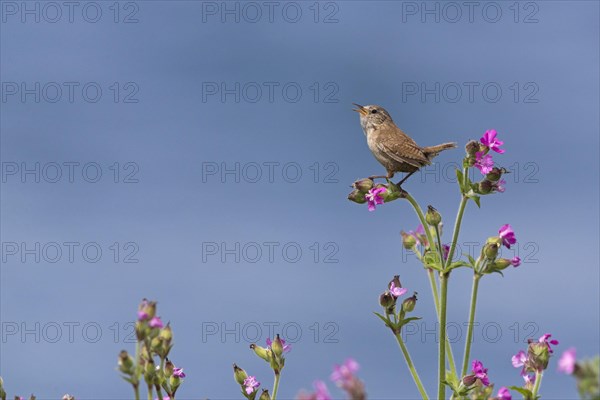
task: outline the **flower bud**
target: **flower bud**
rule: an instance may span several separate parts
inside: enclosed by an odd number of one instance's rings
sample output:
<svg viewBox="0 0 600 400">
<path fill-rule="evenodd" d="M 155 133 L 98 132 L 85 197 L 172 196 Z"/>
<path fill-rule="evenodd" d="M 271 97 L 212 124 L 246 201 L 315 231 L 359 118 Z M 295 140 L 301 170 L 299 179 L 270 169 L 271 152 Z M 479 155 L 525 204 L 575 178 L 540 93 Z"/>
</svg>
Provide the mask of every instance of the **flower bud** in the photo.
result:
<svg viewBox="0 0 600 400">
<path fill-rule="evenodd" d="M 492 264 L 492 268 L 495 270 L 500 270 L 500 271 L 505 269 L 513 263 L 510 262 L 512 261 L 505 258 L 498 258 L 500 259 L 496 259 L 494 263 Z"/>
<path fill-rule="evenodd" d="M 68 394 L 64 394 L 66 395 L 63 395 L 62 400 L 76 400 L 74 396 Z"/>
<path fill-rule="evenodd" d="M 465 375 L 467 376 L 463 377 L 462 381 L 464 385 L 464 386 L 469 387 L 475 384 L 477 377 L 473 374 L 469 375 Z"/>
<path fill-rule="evenodd" d="M 268 362 L 270 361 L 270 353 L 267 349 L 257 345 L 253 343 L 253 344 L 250 345 L 250 349 L 252 349 L 256 354 L 258 356 L 264 360 Z"/>
<path fill-rule="evenodd" d="M 170 344 L 171 341 L 173 336 L 172 334 L 172 330 L 170 326 L 170 323 L 166 323 L 168 324 L 160 331 L 159 338 L 160 338 L 168 344 Z"/>
<path fill-rule="evenodd" d="M 402 310 L 406 312 L 412 312 L 414 309 L 416 305 L 417 299 L 417 294 L 418 293 L 414 292 L 412 297 L 406 298 L 402 303 Z"/>
<path fill-rule="evenodd" d="M 543 342 L 533 342 L 529 344 L 528 351 L 528 357 L 531 362 L 532 366 L 538 371 L 542 371 L 546 369 L 548 365 L 550 356 L 549 350 L 547 344 Z"/>
<path fill-rule="evenodd" d="M 174 369 L 174 364 L 168 359 L 166 359 L 166 362 L 164 368 L 164 372 L 165 376 L 169 377 L 172 376 Z"/>
<path fill-rule="evenodd" d="M 494 260 L 497 256 L 499 248 L 499 245 L 496 243 L 486 243 L 483 249 L 483 253 L 487 259 L 492 260 Z"/>
<path fill-rule="evenodd" d="M 374 181 L 372 179 L 366 178 L 365 179 L 361 179 L 353 183 L 353 187 L 364 194 L 365 193 L 366 193 L 371 189 L 372 189 L 374 185 Z"/>
<path fill-rule="evenodd" d="M 283 344 L 280 338 L 280 334 L 277 334 L 271 345 L 271 349 L 274 355 L 277 357 L 281 356 L 283 353 Z"/>
<path fill-rule="evenodd" d="M 390 292 L 386 290 L 385 292 L 381 294 L 379 298 L 379 302 L 381 306 L 387 309 L 394 306 L 396 301 L 394 297 L 395 296 L 392 296 Z"/>
<path fill-rule="evenodd" d="M 426 213 L 426 222 L 431 226 L 436 227 L 440 224 L 441 220 L 441 216 L 439 212 L 433 207 L 430 205 L 428 205 L 428 209 Z"/>
<path fill-rule="evenodd" d="M 392 288 L 392 286 L 398 288 L 402 288 L 401 281 L 400 283 L 399 275 L 395 275 L 388 285 L 388 288 Z"/>
<path fill-rule="evenodd" d="M 134 373 L 134 361 L 132 357 L 130 356 L 126 350 L 122 350 L 119 354 L 118 363 L 118 367 L 121 372 L 127 375 L 133 375 Z"/>
<path fill-rule="evenodd" d="M 480 143 L 474 140 L 471 140 L 466 144 L 465 149 L 467 154 L 471 157 L 475 157 L 476 153 L 480 150 Z"/>
<path fill-rule="evenodd" d="M 234 378 L 236 382 L 240 385 L 244 385 L 244 381 L 248 376 L 246 372 L 246 371 L 239 367 L 235 364 L 233 364 L 234 374 Z"/>
<path fill-rule="evenodd" d="M 356 203 L 361 204 L 366 203 L 365 193 L 360 192 L 357 188 L 348 195 L 348 199 Z"/>
<path fill-rule="evenodd" d="M 0 378 L 0 400 L 6 400 L 6 393 L 3 387 L 3 381 L 1 377 Z"/>
<path fill-rule="evenodd" d="M 482 180 L 484 181 L 479 182 L 477 188 L 477 193 L 482 194 L 487 194 L 491 193 L 494 187 L 493 183 L 491 181 L 487 180 Z"/>
<path fill-rule="evenodd" d="M 263 389 L 261 394 L 259 398 L 259 400 L 270 400 L 271 398 L 267 389 Z"/>
<path fill-rule="evenodd" d="M 379 187 L 385 187 L 387 191 L 383 193 L 384 202 L 390 202 L 400 198 L 405 198 L 406 196 L 406 192 L 398 187 L 398 186 L 391 182 L 389 182 L 387 186 L 383 185 L 376 185 Z"/>
<path fill-rule="evenodd" d="M 497 182 L 506 171 L 504 168 L 493 167 L 491 171 L 486 175 L 486 180 L 488 180 L 492 182 Z"/>
<path fill-rule="evenodd" d="M 414 236 L 403 231 L 401 231 L 402 240 L 403 246 L 404 248 L 409 250 L 413 249 L 417 242 L 415 237 Z"/>
</svg>

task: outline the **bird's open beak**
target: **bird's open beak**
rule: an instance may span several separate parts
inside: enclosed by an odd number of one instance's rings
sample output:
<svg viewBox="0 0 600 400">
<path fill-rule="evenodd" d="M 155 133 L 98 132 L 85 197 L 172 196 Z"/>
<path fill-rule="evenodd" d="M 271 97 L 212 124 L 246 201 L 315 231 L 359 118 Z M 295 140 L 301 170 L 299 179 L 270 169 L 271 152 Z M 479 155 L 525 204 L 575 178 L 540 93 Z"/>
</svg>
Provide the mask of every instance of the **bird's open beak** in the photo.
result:
<svg viewBox="0 0 600 400">
<path fill-rule="evenodd" d="M 357 107 L 358 108 L 354 109 L 352 110 L 358 112 L 362 115 L 364 115 L 368 114 L 368 112 L 365 107 L 355 103 L 351 103 Z"/>
</svg>

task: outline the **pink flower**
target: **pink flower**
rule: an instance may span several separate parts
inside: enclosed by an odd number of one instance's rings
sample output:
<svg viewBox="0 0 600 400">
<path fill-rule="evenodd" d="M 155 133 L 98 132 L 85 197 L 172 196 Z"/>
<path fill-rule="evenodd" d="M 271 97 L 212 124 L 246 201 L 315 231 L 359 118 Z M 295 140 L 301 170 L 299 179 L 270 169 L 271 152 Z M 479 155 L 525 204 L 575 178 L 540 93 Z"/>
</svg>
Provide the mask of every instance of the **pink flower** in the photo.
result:
<svg viewBox="0 0 600 400">
<path fill-rule="evenodd" d="M 563 352 L 558 362 L 558 371 L 570 375 L 574 372 L 576 364 L 576 348 L 569 348 Z"/>
<path fill-rule="evenodd" d="M 249 376 L 244 380 L 243 384 L 245 392 L 249 395 L 256 391 L 260 384 L 256 379 L 254 376 Z"/>
<path fill-rule="evenodd" d="M 446 244 L 445 243 L 442 247 L 443 257 L 445 261 L 447 259 L 449 254 L 450 246 Z"/>
<path fill-rule="evenodd" d="M 408 291 L 408 289 L 400 287 L 397 287 L 393 281 L 390 284 L 389 289 L 391 294 L 396 298 L 400 297 Z"/>
<path fill-rule="evenodd" d="M 416 231 L 409 231 L 408 234 L 412 235 L 418 241 L 416 242 L 422 245 L 422 246 L 426 246 L 428 245 L 427 236 L 426 236 L 424 228 L 422 224 L 421 224 L 417 227 Z"/>
<path fill-rule="evenodd" d="M 483 365 L 480 361 L 476 360 L 475 359 L 472 363 L 472 371 L 475 377 L 479 379 L 484 386 L 488 386 L 490 382 L 489 381 L 487 374 L 488 369 L 483 367 Z"/>
<path fill-rule="evenodd" d="M 525 352 L 521 350 L 511 358 L 513 367 L 517 368 L 522 367 L 524 366 L 526 361 L 527 361 L 527 356 Z"/>
<path fill-rule="evenodd" d="M 161 317 L 154 317 L 150 320 L 149 325 L 152 328 L 163 328 L 163 324 L 160 318 Z"/>
<path fill-rule="evenodd" d="M 509 224 L 504 224 L 499 230 L 499 235 L 503 242 L 503 245 L 509 249 L 511 248 L 509 247 L 517 242 L 516 237 L 512 228 Z"/>
<path fill-rule="evenodd" d="M 323 381 L 315 381 L 313 385 L 315 389 L 315 400 L 331 400 L 331 396 L 326 385 Z"/>
<path fill-rule="evenodd" d="M 520 257 L 516 256 L 511 259 L 511 265 L 512 263 L 513 267 L 517 267 L 521 264 L 521 260 Z"/>
<path fill-rule="evenodd" d="M 341 365 L 335 365 L 333 373 L 331 375 L 331 380 L 339 384 L 343 384 L 354 379 L 354 375 L 359 369 L 359 365 L 353 358 L 349 358 Z"/>
<path fill-rule="evenodd" d="M 491 155 L 487 154 L 484 154 L 484 152 L 477 152 L 476 155 L 476 161 L 474 165 L 474 166 L 480 170 L 480 172 L 484 175 L 488 174 L 492 169 L 494 165 L 494 163 Z"/>
<path fill-rule="evenodd" d="M 386 188 L 382 187 L 377 188 L 373 187 L 375 188 L 370 189 L 368 193 L 365 194 L 365 198 L 368 202 L 368 210 L 370 211 L 374 211 L 377 205 L 383 204 L 384 200 L 382 194 L 386 192 Z"/>
<path fill-rule="evenodd" d="M 551 334 L 544 334 L 543 336 L 539 338 L 538 342 L 540 343 L 544 343 L 547 345 L 549 352 L 549 353 L 553 353 L 553 351 L 551 347 L 551 345 L 557 345 L 560 343 L 556 340 L 547 340 L 551 338 Z"/>
<path fill-rule="evenodd" d="M 504 153 L 505 150 L 499 148 L 505 143 L 496 138 L 497 134 L 496 130 L 489 130 L 481 137 L 480 142 L 486 146 L 490 149 L 500 154 Z"/>
<path fill-rule="evenodd" d="M 180 378 L 185 378 L 186 376 L 187 375 L 183 372 L 183 368 L 174 368 L 173 371 L 173 376 Z"/>
<path fill-rule="evenodd" d="M 509 390 L 505 387 L 501 387 L 498 392 L 496 399 L 499 400 L 512 400 L 512 397 Z"/>
<path fill-rule="evenodd" d="M 506 182 L 504 179 L 500 179 L 499 181 L 494 183 L 493 186 L 493 190 L 494 190 L 501 193 L 505 192 L 505 186 Z"/>
<path fill-rule="evenodd" d="M 533 385 L 535 382 L 536 376 L 533 374 L 522 374 L 524 380 L 526 385 Z"/>
</svg>

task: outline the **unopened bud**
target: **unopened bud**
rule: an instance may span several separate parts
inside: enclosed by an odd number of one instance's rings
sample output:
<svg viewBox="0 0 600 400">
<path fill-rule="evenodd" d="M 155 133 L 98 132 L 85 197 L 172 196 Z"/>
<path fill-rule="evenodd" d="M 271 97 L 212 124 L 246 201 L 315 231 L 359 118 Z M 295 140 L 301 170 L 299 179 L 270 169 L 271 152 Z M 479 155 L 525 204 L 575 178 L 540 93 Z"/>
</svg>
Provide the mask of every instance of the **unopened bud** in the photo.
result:
<svg viewBox="0 0 600 400">
<path fill-rule="evenodd" d="M 440 224 L 441 220 L 441 216 L 439 212 L 433 207 L 429 204 L 428 209 L 428 210 L 426 214 L 426 222 L 431 226 L 436 227 Z"/>
<path fill-rule="evenodd" d="M 402 303 L 402 310 L 406 312 L 412 312 L 414 309 L 416 305 L 417 299 L 417 294 L 416 292 L 410 297 L 405 299 Z"/>
<path fill-rule="evenodd" d="M 379 298 L 379 302 L 381 306 L 387 309 L 395 305 L 395 298 L 391 294 L 389 291 L 385 291 L 385 292 L 381 294 Z"/>
<path fill-rule="evenodd" d="M 487 194 L 491 193 L 494 187 L 493 183 L 486 179 L 480 182 L 479 181 L 477 188 L 477 192 L 480 194 Z"/>
<path fill-rule="evenodd" d="M 272 349 L 274 355 L 277 357 L 281 356 L 283 353 L 283 344 L 280 338 L 280 334 L 277 334 L 271 345 L 271 351 Z"/>
<path fill-rule="evenodd" d="M 381 185 L 381 186 L 386 188 L 386 192 L 383 193 L 384 202 L 390 202 L 396 200 L 400 198 L 405 198 L 406 196 L 406 192 L 398 187 L 398 186 L 391 182 L 389 182 L 387 186 L 383 185 Z"/>
<path fill-rule="evenodd" d="M 483 248 L 483 252 L 486 258 L 490 260 L 494 260 L 497 256 L 499 248 L 499 245 L 496 243 L 486 243 Z"/>
<path fill-rule="evenodd" d="M 547 343 L 542 342 L 533 342 L 529 344 L 528 351 L 528 358 L 531 360 L 533 367 L 539 371 L 544 371 L 548 366 L 550 355 Z"/>
<path fill-rule="evenodd" d="M 368 192 L 374 186 L 374 182 L 372 179 L 366 178 L 365 179 L 361 179 L 353 183 L 353 187 L 364 194 Z"/>
<path fill-rule="evenodd" d="M 234 374 L 234 378 L 236 382 L 240 385 L 244 385 L 244 381 L 248 376 L 246 372 L 246 371 L 239 367 L 235 364 L 233 364 Z"/>
<path fill-rule="evenodd" d="M 469 375 L 466 375 L 462 380 L 464 386 L 469 387 L 475 384 L 477 377 L 473 374 Z"/>
<path fill-rule="evenodd" d="M 512 261 L 505 258 L 498 258 L 500 259 L 496 259 L 494 263 L 492 264 L 492 268 L 496 270 L 503 270 L 505 269 L 513 263 L 510 262 Z"/>
<path fill-rule="evenodd" d="M 66 395 L 63 395 L 62 400 L 76 400 L 74 396 L 68 394 L 64 394 Z"/>
<path fill-rule="evenodd" d="M 134 361 L 132 357 L 130 356 L 126 350 L 122 350 L 119 354 L 118 365 L 119 370 L 123 373 L 128 375 L 132 375 L 134 372 Z"/>
<path fill-rule="evenodd" d="M 259 400 L 270 400 L 271 398 L 267 389 L 263 389 L 261 394 L 259 398 Z"/>
<path fill-rule="evenodd" d="M 165 376 L 169 377 L 172 376 L 174 368 L 174 365 L 170 360 L 166 359 L 166 362 L 164 368 L 164 372 Z"/>
<path fill-rule="evenodd" d="M 396 288 L 402 288 L 401 281 L 400 283 L 399 275 L 395 275 L 388 285 L 388 288 L 392 288 L 392 286 Z"/>
<path fill-rule="evenodd" d="M 357 189 L 355 189 L 348 195 L 348 199 L 356 203 L 361 204 L 366 203 L 365 193 L 363 193 Z"/>
<path fill-rule="evenodd" d="M 270 353 L 267 349 L 257 345 L 253 343 L 253 344 L 250 345 L 250 349 L 252 349 L 256 354 L 258 356 L 264 360 L 268 362 L 270 361 Z"/>
<path fill-rule="evenodd" d="M 474 140 L 471 140 L 466 144 L 465 149 L 467 154 L 472 157 L 475 157 L 476 153 L 480 150 L 480 143 Z"/>
<path fill-rule="evenodd" d="M 417 242 L 416 238 L 414 236 L 403 231 L 401 231 L 402 241 L 404 248 L 409 250 L 413 249 Z"/>
<path fill-rule="evenodd" d="M 506 171 L 504 168 L 493 167 L 491 171 L 486 175 L 486 179 L 492 182 L 497 182 Z"/>
<path fill-rule="evenodd" d="M 168 324 L 160 331 L 159 338 L 160 338 L 166 342 L 168 345 L 171 341 L 173 336 L 171 326 L 170 328 L 170 323 L 166 323 Z"/>
<path fill-rule="evenodd" d="M 0 378 L 0 400 L 6 400 L 6 395 L 7 395 L 4 389 L 3 385 L 3 381 L 1 377 Z"/>
</svg>

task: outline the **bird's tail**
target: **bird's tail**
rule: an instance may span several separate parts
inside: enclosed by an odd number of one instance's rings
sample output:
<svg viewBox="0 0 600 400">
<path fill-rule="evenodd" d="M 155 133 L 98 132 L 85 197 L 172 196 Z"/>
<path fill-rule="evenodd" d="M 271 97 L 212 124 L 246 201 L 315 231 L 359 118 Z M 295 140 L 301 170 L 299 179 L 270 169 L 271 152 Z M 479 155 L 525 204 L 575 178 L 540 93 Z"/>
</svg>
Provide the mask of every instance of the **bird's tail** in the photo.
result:
<svg viewBox="0 0 600 400">
<path fill-rule="evenodd" d="M 424 146 L 423 151 L 428 158 L 432 158 L 436 156 L 442 151 L 447 149 L 456 148 L 457 144 L 454 142 L 448 142 L 450 143 L 445 143 L 433 146 L 425 147 Z"/>
</svg>

